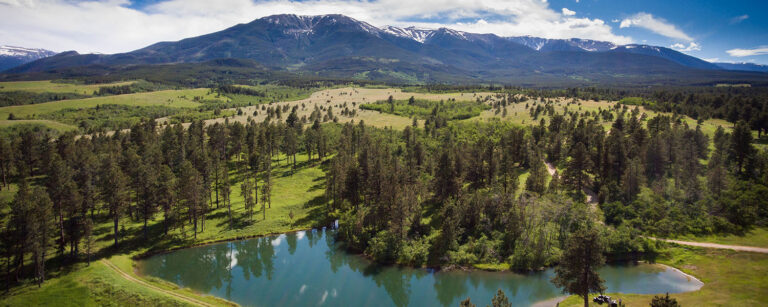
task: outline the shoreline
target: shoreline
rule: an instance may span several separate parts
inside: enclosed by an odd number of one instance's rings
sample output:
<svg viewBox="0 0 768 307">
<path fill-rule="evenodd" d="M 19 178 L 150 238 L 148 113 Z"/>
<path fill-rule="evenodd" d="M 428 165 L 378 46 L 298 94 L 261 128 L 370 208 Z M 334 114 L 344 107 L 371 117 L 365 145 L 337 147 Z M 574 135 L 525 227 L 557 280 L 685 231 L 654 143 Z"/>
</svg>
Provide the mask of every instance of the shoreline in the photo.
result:
<svg viewBox="0 0 768 307">
<path fill-rule="evenodd" d="M 205 246 L 214 244 L 274 236 L 296 233 L 302 231 L 321 230 L 333 226 L 329 226 L 313 227 L 293 230 L 284 232 L 278 232 L 232 238 L 203 242 L 198 244 L 151 252 L 144 253 L 130 258 L 136 275 L 145 279 L 146 276 L 138 272 L 138 261 L 157 255 L 165 254 L 183 249 Z M 396 264 L 378 264 L 383 266 L 404 267 L 414 269 L 421 269 L 433 274 L 441 272 L 455 272 L 459 271 L 468 273 L 475 272 L 508 273 L 517 274 L 524 274 L 543 271 L 550 268 L 541 268 L 538 270 L 534 270 L 522 272 L 508 269 L 501 270 L 485 269 L 479 268 L 473 265 L 467 266 L 450 265 L 433 267 L 427 266 L 416 267 L 408 265 Z M 700 279 L 673 266 L 661 263 L 649 263 L 646 261 L 641 260 L 639 261 L 628 261 L 637 264 L 644 264 L 657 266 L 675 271 L 681 274 L 687 278 L 689 282 L 694 282 L 701 285 L 695 290 L 676 293 L 684 293 L 700 291 L 705 284 Z M 535 307 L 556 306 L 572 295 L 561 295 L 546 300 L 535 302 L 531 306 Z M 374 263 L 376 263 L 363 253 L 353 253 L 346 251 L 351 254 L 365 259 Z M 624 294 L 636 294 L 634 293 L 621 293 Z M 224 298 L 216 297 L 222 299 Z"/>
</svg>

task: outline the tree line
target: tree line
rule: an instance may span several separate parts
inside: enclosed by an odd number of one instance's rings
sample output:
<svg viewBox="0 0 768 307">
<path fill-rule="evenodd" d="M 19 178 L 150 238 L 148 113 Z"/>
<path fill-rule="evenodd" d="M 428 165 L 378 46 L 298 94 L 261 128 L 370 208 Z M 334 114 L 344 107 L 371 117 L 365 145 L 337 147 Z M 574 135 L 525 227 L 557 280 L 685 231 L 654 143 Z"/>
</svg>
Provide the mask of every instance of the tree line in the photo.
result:
<svg viewBox="0 0 768 307">
<path fill-rule="evenodd" d="M 528 127 L 517 127 L 503 122 L 451 124 L 443 127 L 407 127 L 401 132 L 348 124 L 343 126 L 338 148 L 327 174 L 327 196 L 332 199 L 329 210 L 339 217 L 340 235 L 350 249 L 367 254 L 380 262 L 419 265 L 470 265 L 476 263 L 507 263 L 515 269 L 533 269 L 557 263 L 570 235 L 590 221 L 601 220 L 596 208 L 603 209 L 605 223 L 614 227 L 596 226 L 608 240 L 606 252 L 615 256 L 654 251 L 637 234 L 642 233 L 663 236 L 688 233 L 741 232 L 768 222 L 768 154 L 755 148 L 749 125 L 740 120 L 729 133 L 721 126 L 710 139 L 702 130 L 702 126 L 690 127 L 683 117 L 664 115 L 648 118 L 637 108 L 617 106 L 613 111 L 615 118 L 605 130 L 602 112 L 565 111 L 559 114 L 550 109 L 544 113 L 549 116 Z M 555 176 L 549 176 L 546 163 L 557 168 Z M 593 203 L 584 204 L 589 196 Z"/>
<path fill-rule="evenodd" d="M 319 161 L 331 154 L 333 137 L 317 120 L 305 129 L 295 116 L 295 108 L 288 117 L 287 123 L 280 121 L 218 123 L 206 126 L 199 120 L 185 128 L 181 125 L 157 126 L 154 120 L 145 120 L 133 126 L 130 131 L 79 137 L 72 132 L 56 136 L 51 131 L 31 129 L 0 137 L 0 189 L 17 189 L 1 220 L 0 251 L 4 259 L 4 273 L 9 285 L 31 276 L 39 283 L 44 282 L 46 262 L 54 258 L 65 263 L 90 259 L 98 249 L 95 240 L 95 225 L 110 223 L 112 250 L 123 248 L 126 223 L 142 223 L 142 231 L 139 240 L 150 242 L 169 236 L 193 239 L 206 228 L 206 218 L 214 208 L 227 208 L 229 228 L 237 227 L 236 220 L 245 221 L 245 226 L 256 219 L 265 219 L 271 207 L 274 183 L 273 163 L 288 163 L 296 169 L 296 154 L 304 151 L 312 161 Z M 233 186 L 241 183 L 240 190 L 245 203 L 241 216 L 234 215 L 231 202 Z M 150 234 L 147 227 L 154 219 L 161 219 L 162 231 Z"/>
</svg>

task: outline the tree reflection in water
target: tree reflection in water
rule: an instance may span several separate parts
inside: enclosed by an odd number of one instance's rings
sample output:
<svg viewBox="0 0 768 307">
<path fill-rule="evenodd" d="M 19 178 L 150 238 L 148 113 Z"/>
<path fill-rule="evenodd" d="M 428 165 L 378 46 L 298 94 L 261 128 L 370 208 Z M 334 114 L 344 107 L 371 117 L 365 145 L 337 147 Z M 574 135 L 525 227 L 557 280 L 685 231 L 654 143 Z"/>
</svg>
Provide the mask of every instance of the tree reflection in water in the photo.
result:
<svg viewBox="0 0 768 307">
<path fill-rule="evenodd" d="M 494 273 L 490 272 L 435 272 L 428 270 L 376 265 L 362 257 L 346 253 L 335 239 L 335 230 L 312 230 L 267 237 L 204 246 L 181 250 L 140 261 L 141 273 L 162 278 L 197 291 L 223 297 L 243 305 L 278 306 L 315 306 L 319 305 L 384 306 L 454 306 L 469 295 L 478 306 L 488 304 L 498 288 L 502 289 L 515 304 L 523 306 L 562 295 L 549 281 L 552 275 L 551 270 L 529 274 Z M 678 273 L 650 269 L 646 266 L 617 266 L 605 269 L 607 285 L 623 292 L 651 293 L 691 291 L 700 288 Z"/>
</svg>

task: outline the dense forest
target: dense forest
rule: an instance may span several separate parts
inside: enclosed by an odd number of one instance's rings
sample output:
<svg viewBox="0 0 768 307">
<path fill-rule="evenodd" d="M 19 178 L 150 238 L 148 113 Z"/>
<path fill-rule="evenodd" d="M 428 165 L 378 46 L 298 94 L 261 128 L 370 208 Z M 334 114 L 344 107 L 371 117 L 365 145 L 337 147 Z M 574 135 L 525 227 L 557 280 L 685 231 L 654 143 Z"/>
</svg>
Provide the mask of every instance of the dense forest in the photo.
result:
<svg viewBox="0 0 768 307">
<path fill-rule="evenodd" d="M 185 129 L 181 124 L 158 126 L 153 120 L 143 120 L 124 133 L 98 134 L 82 137 L 72 133 L 57 135 L 42 129 L 21 129 L 0 137 L 1 188 L 17 185 L 0 242 L 7 285 L 27 277 L 44 282 L 46 262 L 54 254 L 59 262 L 89 261 L 93 253 L 93 224 L 110 221 L 116 249 L 123 239 L 120 225 L 127 219 L 144 222 L 160 218 L 167 236 L 170 229 L 191 228 L 193 236 L 206 227 L 206 217 L 212 208 L 229 207 L 233 181 L 240 183 L 245 205 L 245 217 L 229 217 L 230 227 L 239 227 L 233 220 L 262 220 L 271 208 L 272 166 L 275 162 L 296 166 L 296 155 L 302 152 L 325 169 L 326 208 L 323 221 L 339 220 L 339 237 L 349 249 L 366 254 L 378 262 L 438 266 L 506 263 L 514 270 L 529 270 L 558 264 L 573 234 L 593 228 L 603 240 L 604 254 L 610 258 L 653 257 L 655 247 L 640 235 L 666 236 L 676 234 L 738 233 L 768 222 L 768 153 L 756 149 L 749 124 L 740 119 L 729 133 L 722 126 L 709 138 L 699 126 L 691 127 L 678 115 L 643 116 L 637 107 L 620 106 L 601 112 L 566 111 L 558 114 L 543 103 L 533 103 L 529 110 L 548 114 L 550 118 L 524 127 L 500 121 L 480 122 L 457 122 L 450 108 L 420 114 L 426 120 L 399 131 L 366 126 L 363 122 L 339 124 L 319 109 L 309 118 L 298 118 L 295 111 L 271 106 L 263 111 L 270 114 L 264 122 L 204 124 L 197 120 Z M 392 102 L 389 107 L 424 108 L 419 102 Z M 142 240 L 153 241 L 145 229 Z M 613 120 L 605 129 L 606 118 Z M 442 105 L 428 105 L 439 110 Z"/>
<path fill-rule="evenodd" d="M 352 249 L 364 252 L 380 261 L 414 264 L 459 264 L 507 262 L 516 269 L 532 269 L 555 264 L 569 234 L 586 222 L 596 218 L 595 207 L 584 204 L 591 194 L 596 194 L 589 204 L 598 203 L 605 216 L 605 237 L 609 239 L 607 253 L 617 256 L 648 252 L 637 234 L 666 236 L 685 233 L 740 232 L 756 224 L 765 224 L 768 216 L 767 189 L 768 155 L 753 148 L 749 126 L 739 121 L 731 134 L 719 129 L 711 141 L 698 127 L 689 127 L 678 118 L 659 116 L 643 120 L 636 110 L 620 111 L 610 129 L 606 132 L 593 114 L 555 114 L 550 122 L 522 128 L 501 123 L 454 125 L 443 127 L 408 128 L 401 133 L 383 133 L 361 126 L 345 126 L 339 146 L 328 173 L 328 193 L 334 210 L 340 214 L 341 235 Z M 550 179 L 545 161 L 562 167 L 562 173 Z M 527 171 L 522 192 L 518 194 L 518 178 L 523 171 Z"/>
</svg>

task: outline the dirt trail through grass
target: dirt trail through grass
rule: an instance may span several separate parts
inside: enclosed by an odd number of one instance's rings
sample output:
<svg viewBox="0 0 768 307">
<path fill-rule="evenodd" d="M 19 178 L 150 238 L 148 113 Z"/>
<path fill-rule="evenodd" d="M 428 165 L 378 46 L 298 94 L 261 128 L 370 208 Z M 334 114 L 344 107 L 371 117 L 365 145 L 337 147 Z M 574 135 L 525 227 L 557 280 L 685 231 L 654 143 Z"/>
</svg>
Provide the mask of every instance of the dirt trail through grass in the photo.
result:
<svg viewBox="0 0 768 307">
<path fill-rule="evenodd" d="M 597 194 L 593 191 L 592 190 L 585 187 L 583 187 L 582 190 L 586 195 L 586 203 L 589 204 L 592 209 L 595 210 L 598 203 L 597 200 Z M 555 166 L 551 163 L 546 161 L 543 162 L 545 163 L 548 172 L 549 172 L 550 176 L 556 176 L 556 170 Z M 559 179 L 559 174 L 558 177 Z"/>
<path fill-rule="evenodd" d="M 129 281 L 140 285 L 161 293 L 171 296 L 187 303 L 199 306 L 214 306 L 214 305 L 186 296 L 167 290 L 157 287 L 139 279 L 134 277 L 127 273 L 123 271 L 109 261 L 110 260 L 103 259 L 101 261 L 103 264 L 117 273 L 125 279 Z"/>
<path fill-rule="evenodd" d="M 753 247 L 749 246 L 729 245 L 718 244 L 714 243 L 698 242 L 686 241 L 667 239 L 648 237 L 652 239 L 657 240 L 684 245 L 700 247 L 719 249 L 729 249 L 737 251 L 741 251 L 761 253 L 768 254 L 768 248 Z"/>
</svg>

